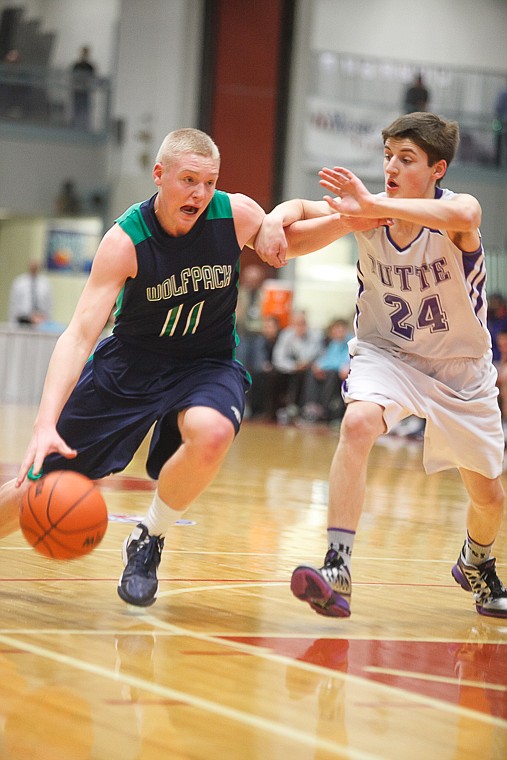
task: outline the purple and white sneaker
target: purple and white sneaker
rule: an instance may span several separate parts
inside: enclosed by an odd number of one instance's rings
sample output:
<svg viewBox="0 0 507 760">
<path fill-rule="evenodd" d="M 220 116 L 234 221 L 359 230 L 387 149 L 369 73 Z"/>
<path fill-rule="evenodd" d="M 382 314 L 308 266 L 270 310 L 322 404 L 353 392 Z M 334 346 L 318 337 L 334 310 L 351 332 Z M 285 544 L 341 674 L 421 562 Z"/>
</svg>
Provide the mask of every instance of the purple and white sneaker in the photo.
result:
<svg viewBox="0 0 507 760">
<path fill-rule="evenodd" d="M 464 547 L 458 559 L 451 572 L 454 579 L 465 591 L 473 592 L 477 613 L 486 616 L 507 618 L 507 591 L 497 575 L 495 567 L 496 559 L 492 557 L 478 565 L 470 565 L 465 562 Z"/>
<path fill-rule="evenodd" d="M 320 615 L 335 617 L 350 617 L 351 578 L 349 570 L 344 561 L 338 554 L 331 544 L 324 561 L 324 565 L 319 569 L 303 565 L 297 567 L 293 572 L 291 580 L 291 591 L 299 599 L 306 602 Z"/>
</svg>

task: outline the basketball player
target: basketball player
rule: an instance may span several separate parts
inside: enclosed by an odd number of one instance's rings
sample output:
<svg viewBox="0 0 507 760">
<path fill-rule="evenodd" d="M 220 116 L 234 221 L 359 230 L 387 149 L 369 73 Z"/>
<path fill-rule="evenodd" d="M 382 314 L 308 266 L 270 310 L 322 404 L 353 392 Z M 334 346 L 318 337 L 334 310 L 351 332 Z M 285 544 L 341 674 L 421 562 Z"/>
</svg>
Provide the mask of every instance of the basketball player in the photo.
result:
<svg viewBox="0 0 507 760">
<path fill-rule="evenodd" d="M 359 259 L 357 269 L 359 283 L 354 337 L 350 343 L 351 367 L 344 391 L 346 406 L 338 446 L 331 465 L 328 519 L 328 550 L 321 569 L 301 565 L 292 572 L 291 591 L 321 615 L 341 617 L 350 616 L 352 549 L 364 502 L 368 456 L 376 439 L 410 414 L 425 419 L 424 466 L 428 474 L 457 466 L 470 499 L 466 523 L 466 540 L 451 574 L 464 590 L 473 593 L 477 611 L 482 615 L 507 618 L 507 592 L 496 574 L 492 547 L 500 526 L 505 496 L 501 481 L 504 443 L 490 336 L 486 326 L 485 259 L 479 229 L 482 208 L 472 195 L 455 193 L 439 186 L 460 142 L 458 125 L 427 112 L 403 115 L 383 131 L 385 192 L 373 196 L 355 174 L 342 167 L 320 171 L 321 185 L 338 197 L 324 196 L 321 213 L 339 212 L 353 218 L 386 217 L 393 223 L 356 234 Z M 300 255 L 328 244 L 339 236 L 333 216 L 307 219 L 316 213 L 315 202 L 289 201 L 275 208 L 266 218 L 263 231 L 269 240 L 277 223 L 306 218 L 286 228 L 289 254 Z M 262 237 L 258 238 L 258 250 L 262 249 Z"/>
<path fill-rule="evenodd" d="M 98 248 L 89 278 L 69 325 L 59 339 L 50 362 L 34 430 L 16 481 L 6 484 L 0 493 L 0 536 L 18 528 L 18 509 L 29 479 L 54 470 L 73 469 L 95 480 L 124 469 L 154 424 L 147 464 L 148 474 L 158 481 L 155 496 L 145 518 L 125 541 L 122 555 L 126 566 L 117 589 L 122 600 L 142 607 L 154 603 L 158 588 L 157 573 L 166 531 L 215 477 L 241 424 L 249 380 L 241 364 L 235 360 L 235 321 L 240 255 L 244 245 L 253 246 L 265 213 L 250 197 L 216 190 L 220 164 L 219 150 L 209 136 L 193 128 L 170 132 L 161 145 L 152 173 L 157 192 L 149 199 L 130 207 L 104 236 Z M 275 237 L 262 256 L 271 265 L 282 266 L 286 239 Z M 112 336 L 102 341 L 90 356 L 116 302 L 116 318 Z"/>
</svg>

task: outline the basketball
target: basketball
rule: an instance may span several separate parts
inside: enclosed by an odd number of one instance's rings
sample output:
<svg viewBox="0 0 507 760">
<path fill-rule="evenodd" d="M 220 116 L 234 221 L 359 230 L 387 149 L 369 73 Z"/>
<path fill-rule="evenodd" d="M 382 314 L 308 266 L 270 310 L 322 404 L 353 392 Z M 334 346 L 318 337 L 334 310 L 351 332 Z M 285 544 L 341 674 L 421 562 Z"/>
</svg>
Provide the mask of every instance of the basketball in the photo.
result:
<svg viewBox="0 0 507 760">
<path fill-rule="evenodd" d="M 23 496 L 20 514 L 20 528 L 27 541 L 40 553 L 48 557 L 66 560 L 82 556 L 90 552 L 103 540 L 108 524 L 108 516 L 106 504 L 97 485 L 87 477 L 74 471 L 54 471 L 33 482 Z"/>
</svg>

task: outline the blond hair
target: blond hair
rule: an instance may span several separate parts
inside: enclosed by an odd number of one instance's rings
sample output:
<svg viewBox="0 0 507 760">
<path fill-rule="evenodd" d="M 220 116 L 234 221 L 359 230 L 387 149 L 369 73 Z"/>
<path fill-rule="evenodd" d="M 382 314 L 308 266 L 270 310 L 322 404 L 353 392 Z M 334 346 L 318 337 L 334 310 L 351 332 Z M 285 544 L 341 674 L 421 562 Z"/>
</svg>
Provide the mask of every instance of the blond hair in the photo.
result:
<svg viewBox="0 0 507 760">
<path fill-rule="evenodd" d="M 186 153 L 192 153 L 211 158 L 216 160 L 220 160 L 220 154 L 218 148 L 212 139 L 205 133 L 200 130 L 192 128 L 183 128 L 171 132 L 165 137 L 158 151 L 156 158 L 157 163 L 168 164 L 175 156 Z"/>
</svg>

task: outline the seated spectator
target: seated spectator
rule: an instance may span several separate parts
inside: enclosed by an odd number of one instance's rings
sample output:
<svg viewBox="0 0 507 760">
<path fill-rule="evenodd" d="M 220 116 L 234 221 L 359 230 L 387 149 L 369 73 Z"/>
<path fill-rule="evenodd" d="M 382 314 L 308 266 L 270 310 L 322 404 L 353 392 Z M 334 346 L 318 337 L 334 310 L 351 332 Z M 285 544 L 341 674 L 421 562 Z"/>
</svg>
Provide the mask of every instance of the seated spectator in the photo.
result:
<svg viewBox="0 0 507 760">
<path fill-rule="evenodd" d="M 294 311 L 291 316 L 290 325 L 281 331 L 273 351 L 273 365 L 276 371 L 275 384 L 275 393 L 279 394 L 284 400 L 285 406 L 277 411 L 277 420 L 283 424 L 287 424 L 299 416 L 302 399 L 302 388 L 306 371 L 321 352 L 323 344 L 321 331 L 309 327 L 305 311 Z"/>
<path fill-rule="evenodd" d="M 499 403 L 501 411 L 505 442 L 507 445 L 507 327 L 499 330 L 496 337 L 496 341 L 499 355 L 497 360 L 494 362 L 498 372 Z"/>
<path fill-rule="evenodd" d="M 240 341 L 237 351 L 236 356 L 245 366 L 248 371 L 252 372 L 253 362 L 253 348 L 256 338 L 260 335 L 262 327 L 261 303 L 262 299 L 262 287 L 265 277 L 265 269 L 259 264 L 250 264 L 241 269 L 236 312 L 236 328 Z"/>
<path fill-rule="evenodd" d="M 303 389 L 303 404 L 302 415 L 304 419 L 312 422 L 323 421 L 328 422 L 342 417 L 345 408 L 341 395 L 341 387 L 348 374 L 350 357 L 349 358 L 348 342 L 351 337 L 347 321 L 342 319 L 336 319 L 329 326 L 326 333 L 326 345 L 323 351 L 313 363 L 306 373 Z"/>
<path fill-rule="evenodd" d="M 497 344 L 497 334 L 502 330 L 507 329 L 507 302 L 504 296 L 500 293 L 496 292 L 491 294 L 488 299 L 487 325 L 491 336 L 492 342 L 493 360 L 497 362 L 500 358 L 500 353 Z"/>
<path fill-rule="evenodd" d="M 507 79 L 505 85 L 499 92 L 496 100 L 495 109 L 495 121 L 494 125 L 496 142 L 495 160 L 498 167 L 502 166 L 506 162 L 507 134 Z"/>
<path fill-rule="evenodd" d="M 247 396 L 247 404 L 251 418 L 268 420 L 272 421 L 276 420 L 276 412 L 280 405 L 277 395 L 276 374 L 272 362 L 273 351 L 280 332 L 279 320 L 272 316 L 268 316 L 263 319 L 261 333 L 255 336 L 252 341 L 251 352 L 251 366 L 248 368 L 252 378 L 252 386 Z"/>
</svg>

